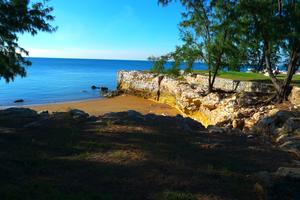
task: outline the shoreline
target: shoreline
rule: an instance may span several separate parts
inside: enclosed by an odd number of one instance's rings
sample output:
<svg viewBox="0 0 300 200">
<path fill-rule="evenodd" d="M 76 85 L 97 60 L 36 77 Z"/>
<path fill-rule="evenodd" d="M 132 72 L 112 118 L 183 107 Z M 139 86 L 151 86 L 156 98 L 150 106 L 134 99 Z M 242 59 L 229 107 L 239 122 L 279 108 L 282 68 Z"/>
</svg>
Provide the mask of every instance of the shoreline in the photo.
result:
<svg viewBox="0 0 300 200">
<path fill-rule="evenodd" d="M 19 103 L 20 104 L 16 103 L 14 105 L 4 106 L 0 105 L 0 110 L 2 109 L 6 109 L 16 107 L 32 107 L 43 106 L 52 105 L 61 104 L 78 103 L 87 101 L 98 100 L 102 100 L 106 98 L 104 97 L 100 97 L 102 98 L 96 97 L 98 98 L 94 97 L 96 98 L 89 98 L 74 100 L 70 100 L 54 102 L 42 103 L 27 104 L 23 103 L 25 104 Z"/>
<path fill-rule="evenodd" d="M 121 112 L 130 110 L 134 110 L 143 114 L 152 114 L 170 116 L 175 116 L 178 114 L 182 115 L 182 113 L 176 109 L 166 104 L 156 102 L 139 97 L 130 95 L 121 95 L 116 97 L 110 98 L 101 98 L 84 100 L 63 102 L 53 103 L 49 104 L 20 106 L 10 106 L 13 107 L 21 107 L 28 108 L 32 109 L 36 111 L 48 110 L 50 113 L 55 112 L 63 112 L 67 111 L 71 109 L 77 109 L 82 110 L 91 115 L 97 116 L 112 112 Z"/>
</svg>

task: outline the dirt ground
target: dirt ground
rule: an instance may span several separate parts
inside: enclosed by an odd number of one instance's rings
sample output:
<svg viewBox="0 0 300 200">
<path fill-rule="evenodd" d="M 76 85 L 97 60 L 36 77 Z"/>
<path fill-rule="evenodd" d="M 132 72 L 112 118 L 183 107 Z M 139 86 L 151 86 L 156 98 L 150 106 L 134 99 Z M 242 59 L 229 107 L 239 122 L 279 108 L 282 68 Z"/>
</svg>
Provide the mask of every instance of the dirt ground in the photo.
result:
<svg viewBox="0 0 300 200">
<path fill-rule="evenodd" d="M 92 117 L 83 122 L 78 122 L 66 117 L 58 117 L 51 121 L 39 126 L 31 127 L 13 128 L 1 123 L 0 132 L 0 193 L 1 199 L 143 199 L 202 199 L 206 200 L 233 199 L 298 199 L 300 185 L 299 180 L 278 178 L 259 174 L 270 174 L 283 166 L 294 166 L 293 161 L 290 156 L 257 138 L 249 138 L 239 135 L 219 135 L 209 134 L 202 125 L 192 120 L 177 116 L 160 116 L 153 114 L 146 115 L 132 111 L 127 112 L 111 113 L 98 117 Z"/>
</svg>

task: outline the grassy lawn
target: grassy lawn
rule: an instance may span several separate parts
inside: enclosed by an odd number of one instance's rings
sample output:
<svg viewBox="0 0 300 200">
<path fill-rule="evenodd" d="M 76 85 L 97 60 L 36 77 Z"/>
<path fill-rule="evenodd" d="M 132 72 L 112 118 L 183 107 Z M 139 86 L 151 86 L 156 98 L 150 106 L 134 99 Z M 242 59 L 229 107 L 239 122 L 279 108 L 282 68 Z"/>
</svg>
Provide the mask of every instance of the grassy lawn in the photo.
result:
<svg viewBox="0 0 300 200">
<path fill-rule="evenodd" d="M 242 72 L 230 71 L 224 72 L 226 71 L 220 71 L 217 76 L 221 78 L 225 78 L 234 80 L 247 81 L 255 81 L 266 82 L 270 82 L 270 81 L 269 77 L 262 75 L 264 74 L 256 73 L 250 73 Z M 293 81 L 292 83 L 296 85 L 300 85 L 300 75 L 294 75 Z M 208 71 L 206 70 L 194 70 L 194 72 L 200 74 L 204 75 L 208 75 Z M 278 75 L 278 77 L 280 80 L 284 79 L 286 75 Z"/>
<path fill-rule="evenodd" d="M 197 200 L 262 199 L 266 192 L 277 197 L 269 199 L 292 199 L 289 195 L 298 191 L 300 184 L 292 180 L 278 180 L 272 184 L 272 188 L 265 190 L 256 190 L 258 184 L 262 184 L 255 174 L 261 171 L 275 172 L 280 166 L 289 166 L 291 159 L 288 154 L 277 150 L 269 145 L 262 143 L 257 139 L 247 140 L 243 137 L 237 136 L 207 134 L 200 125 L 192 134 L 184 131 L 184 119 L 182 118 L 135 114 L 129 113 L 113 114 L 106 118 L 99 117 L 94 123 L 79 124 L 67 122 L 54 123 L 44 127 L 27 129 L 20 129 L 6 128 L 4 124 L 0 124 L 0 193 L 1 199 L 97 199 L 107 200 L 120 199 Z"/>
</svg>

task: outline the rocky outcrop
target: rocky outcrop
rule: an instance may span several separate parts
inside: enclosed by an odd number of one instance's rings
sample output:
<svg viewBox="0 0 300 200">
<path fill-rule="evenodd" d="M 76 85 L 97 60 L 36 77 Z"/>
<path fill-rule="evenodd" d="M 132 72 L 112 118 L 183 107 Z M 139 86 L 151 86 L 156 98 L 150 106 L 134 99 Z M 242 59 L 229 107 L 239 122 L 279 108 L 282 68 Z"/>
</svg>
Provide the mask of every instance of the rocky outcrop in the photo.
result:
<svg viewBox="0 0 300 200">
<path fill-rule="evenodd" d="M 269 98 L 270 94 L 266 93 L 247 92 L 229 92 L 232 88 L 229 87 L 231 80 L 225 80 L 228 84 L 221 87 L 227 87 L 227 92 L 218 91 L 220 92 L 205 94 L 206 86 L 205 79 L 201 76 L 187 75 L 182 78 L 178 79 L 156 74 L 136 71 L 120 71 L 118 74 L 118 89 L 122 92 L 140 96 L 173 106 L 180 110 L 183 114 L 200 122 L 212 133 L 241 133 L 241 131 L 271 138 L 281 149 L 290 153 L 296 158 L 300 158 L 300 114 L 296 107 L 292 106 L 287 110 L 280 110 L 273 105 L 263 106 L 259 106 L 258 102 Z M 292 102 L 297 103 L 300 95 L 297 88 L 294 88 L 291 96 Z M 248 83 L 239 83 L 242 85 L 237 87 L 237 91 L 241 90 L 242 86 Z M 224 80 L 217 79 L 217 83 L 221 84 Z M 248 86 L 243 88 L 247 91 L 252 87 Z M 264 91 L 261 88 L 253 91 Z"/>
<path fill-rule="evenodd" d="M 300 112 L 294 111 L 288 111 L 282 110 L 274 113 L 274 114 L 264 118 L 260 120 L 252 127 L 252 131 L 257 133 L 261 135 L 265 135 L 272 139 L 275 144 L 281 149 L 289 153 L 296 159 L 300 159 Z"/>
<path fill-rule="evenodd" d="M 232 93 L 224 92 L 212 93 L 208 95 L 205 95 L 206 87 L 207 83 L 203 76 L 197 75 L 187 75 L 182 78 L 177 79 L 166 76 L 156 74 L 137 71 L 120 71 L 118 74 L 118 89 L 123 92 L 140 96 L 160 102 L 165 103 L 177 108 L 186 115 L 200 122 L 206 126 L 220 124 L 231 126 L 235 128 L 249 128 L 259 120 L 261 116 L 268 113 L 271 107 L 261 109 L 261 113 L 257 114 L 256 109 L 252 105 L 256 103 L 259 98 L 256 93 L 251 92 Z M 230 80 L 226 80 L 227 86 L 227 91 L 233 89 L 228 87 L 233 82 Z M 220 84 L 225 81 L 222 79 L 216 81 Z M 247 121 L 241 118 L 252 119 Z M 247 85 L 245 82 L 240 85 Z M 257 115 L 253 117 L 254 113 Z M 249 90 L 250 86 L 247 86 Z M 238 88 L 242 89 L 240 86 Z"/>
<path fill-rule="evenodd" d="M 155 74 L 147 73 L 141 73 L 137 71 L 131 71 L 129 72 L 121 71 L 119 72 L 118 73 L 118 90 L 129 93 L 132 93 L 136 95 L 141 96 L 148 98 L 157 98 L 159 89 L 159 76 Z"/>
</svg>

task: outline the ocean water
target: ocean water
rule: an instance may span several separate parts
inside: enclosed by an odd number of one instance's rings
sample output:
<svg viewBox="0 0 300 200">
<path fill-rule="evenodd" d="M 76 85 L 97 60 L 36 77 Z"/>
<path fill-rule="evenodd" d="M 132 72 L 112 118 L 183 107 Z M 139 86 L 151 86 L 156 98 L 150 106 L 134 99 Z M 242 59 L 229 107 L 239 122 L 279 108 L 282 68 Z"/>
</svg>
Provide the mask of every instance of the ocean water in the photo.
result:
<svg viewBox="0 0 300 200">
<path fill-rule="evenodd" d="M 98 90 L 91 90 L 92 85 L 108 87 L 111 90 L 116 89 L 116 78 L 118 70 L 148 70 L 152 67 L 152 62 L 148 61 L 116 60 L 103 60 L 81 59 L 67 59 L 45 58 L 29 58 L 33 65 L 27 68 L 27 76 L 24 78 L 16 77 L 14 82 L 6 83 L 4 79 L 0 79 L 0 106 L 29 105 L 40 104 L 57 103 L 67 101 L 74 101 L 88 99 L 101 98 Z M 198 63 L 194 65 L 194 69 L 207 69 L 205 64 Z M 15 103 L 13 102 L 18 99 L 24 99 L 24 103 Z"/>
</svg>

